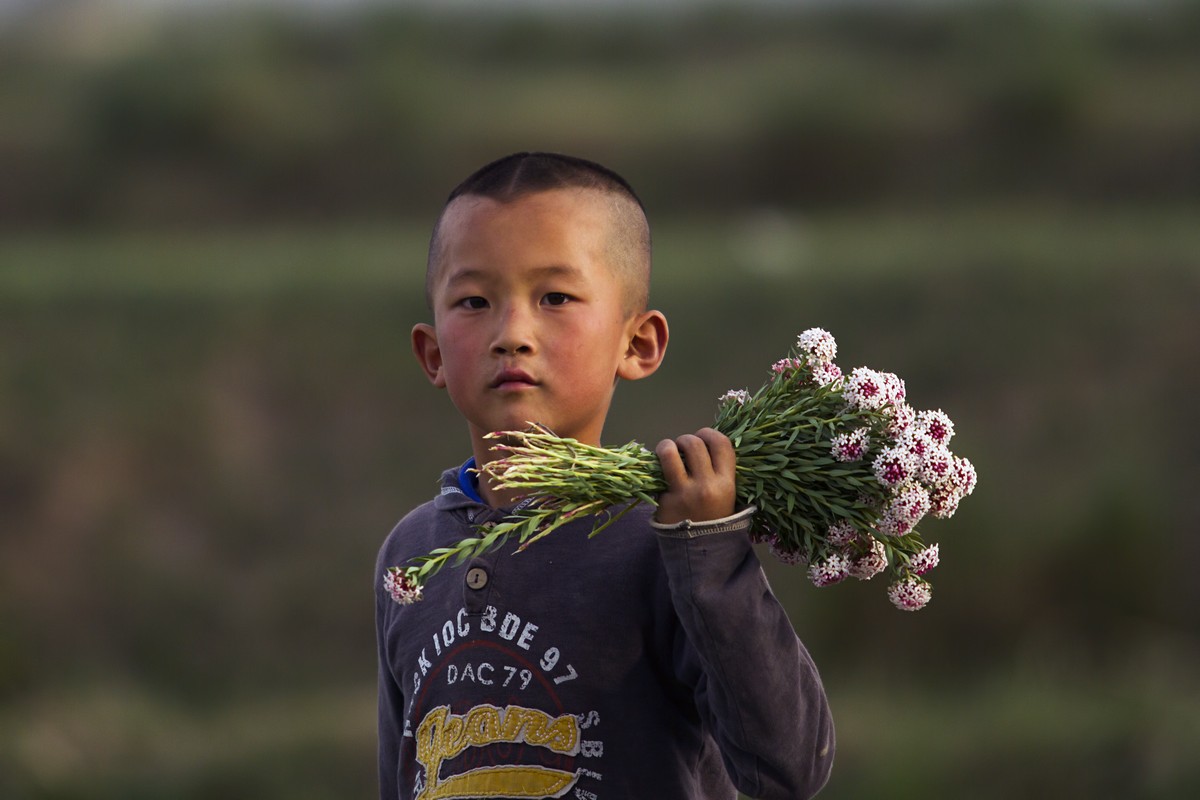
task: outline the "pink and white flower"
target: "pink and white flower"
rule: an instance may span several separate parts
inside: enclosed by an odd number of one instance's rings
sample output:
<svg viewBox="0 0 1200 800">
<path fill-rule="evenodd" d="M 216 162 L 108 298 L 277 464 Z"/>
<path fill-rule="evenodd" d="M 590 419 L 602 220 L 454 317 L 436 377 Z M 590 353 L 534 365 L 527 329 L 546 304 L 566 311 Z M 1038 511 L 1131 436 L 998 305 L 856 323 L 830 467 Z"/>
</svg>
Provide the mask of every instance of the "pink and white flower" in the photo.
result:
<svg viewBox="0 0 1200 800">
<path fill-rule="evenodd" d="M 835 338 L 827 331 L 817 326 L 806 330 L 798 336 L 797 348 L 808 355 L 810 363 L 832 363 L 836 357 L 837 349 Z"/>
<path fill-rule="evenodd" d="M 929 512 L 931 503 L 929 492 L 919 484 L 912 483 L 902 487 L 893 496 L 890 502 L 886 513 L 893 514 L 896 518 L 906 521 L 910 527 L 916 525 Z"/>
<path fill-rule="evenodd" d="M 884 571 L 888 565 L 886 554 L 886 547 L 883 542 L 873 538 L 871 550 L 853 560 L 850 570 L 850 575 L 859 580 L 869 580 Z"/>
<path fill-rule="evenodd" d="M 826 386 L 833 386 L 842 380 L 843 374 L 840 368 L 835 364 L 822 362 L 810 365 L 812 373 L 812 379 L 817 385 Z"/>
<path fill-rule="evenodd" d="M 914 427 L 904 432 L 896 441 L 897 446 L 902 446 L 915 456 L 918 462 L 923 462 L 927 453 L 935 446 L 935 442 L 920 428 Z"/>
<path fill-rule="evenodd" d="M 873 463 L 873 471 L 878 481 L 886 487 L 893 487 L 915 480 L 920 464 L 916 457 L 908 448 L 901 446 L 892 446 L 881 451 Z"/>
<path fill-rule="evenodd" d="M 389 567 L 383 577 L 383 588 L 396 603 L 403 605 L 415 603 L 421 599 L 422 591 L 421 587 L 410 580 L 406 572 L 399 567 Z"/>
<path fill-rule="evenodd" d="M 881 535 L 889 537 L 898 537 L 905 536 L 913 530 L 914 524 L 905 514 L 899 513 L 889 507 L 880 516 L 876 524 L 876 529 Z"/>
<path fill-rule="evenodd" d="M 934 441 L 946 447 L 954 434 L 954 425 L 949 416 L 939 409 L 935 411 L 923 411 L 917 414 L 915 424 L 929 436 Z"/>
<path fill-rule="evenodd" d="M 741 389 L 737 390 L 730 390 L 721 395 L 718 401 L 719 403 L 732 402 L 740 406 L 743 405 L 750 400 L 751 396 L 747 390 Z"/>
<path fill-rule="evenodd" d="M 892 407 L 885 433 L 894 440 L 900 439 L 915 423 L 917 412 L 912 406 L 904 403 Z"/>
<path fill-rule="evenodd" d="M 884 389 L 884 379 L 877 371 L 864 367 L 857 367 L 852 370 L 850 377 L 845 379 L 843 387 L 843 398 L 851 408 L 856 408 L 866 410 L 877 410 L 883 407 L 888 401 Z"/>
<path fill-rule="evenodd" d="M 844 580 L 850 575 L 850 559 L 842 553 L 832 553 L 821 561 L 810 564 L 808 574 L 811 582 L 818 587 L 831 586 Z"/>
<path fill-rule="evenodd" d="M 928 449 L 923 458 L 918 475 L 920 481 L 928 487 L 937 487 L 951 479 L 954 471 L 954 455 L 944 445 L 933 442 L 932 447 Z"/>
<path fill-rule="evenodd" d="M 952 481 L 947 481 L 932 488 L 930 492 L 930 514 L 937 519 L 947 519 L 953 516 L 961 500 L 961 494 Z"/>
<path fill-rule="evenodd" d="M 841 462 L 851 462 L 860 460 L 868 454 L 870 441 L 868 428 L 860 428 L 850 432 L 839 434 L 831 439 L 831 449 L 834 458 Z"/>
<path fill-rule="evenodd" d="M 855 527 L 847 520 L 838 520 L 829 526 L 826 537 L 827 542 L 834 548 L 844 548 L 856 541 L 859 537 L 859 533 Z"/>
<path fill-rule="evenodd" d="M 915 575 L 923 575 L 927 573 L 937 566 L 939 562 L 939 545 L 935 543 L 926 547 L 909 558 L 909 567 Z"/>
<path fill-rule="evenodd" d="M 960 497 L 964 497 L 973 493 L 977 482 L 977 475 L 974 465 L 967 459 L 963 457 L 954 457 L 953 475 L 951 479 L 960 492 Z"/>
<path fill-rule="evenodd" d="M 801 362 L 795 359 L 789 358 L 785 358 L 777 361 L 772 365 L 771 369 L 772 373 L 779 375 L 789 371 L 795 370 L 799 367 Z"/>
<path fill-rule="evenodd" d="M 900 610 L 911 611 L 919 610 L 929 603 L 932 595 L 932 589 L 929 583 L 918 577 L 910 576 L 893 583 L 888 590 L 888 596 L 893 605 Z"/>
<path fill-rule="evenodd" d="M 879 372 L 882 384 L 881 388 L 885 399 L 885 403 L 895 407 L 903 405 L 906 397 L 906 391 L 905 382 L 898 375 L 888 372 Z"/>
</svg>

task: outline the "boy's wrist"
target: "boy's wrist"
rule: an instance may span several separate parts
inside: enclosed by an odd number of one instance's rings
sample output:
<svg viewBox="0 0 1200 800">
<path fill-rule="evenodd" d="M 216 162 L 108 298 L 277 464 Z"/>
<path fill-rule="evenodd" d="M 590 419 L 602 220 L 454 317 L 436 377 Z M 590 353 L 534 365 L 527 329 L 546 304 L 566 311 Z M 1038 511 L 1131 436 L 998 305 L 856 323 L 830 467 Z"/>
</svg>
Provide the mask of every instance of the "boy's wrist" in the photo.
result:
<svg viewBox="0 0 1200 800">
<path fill-rule="evenodd" d="M 755 506 L 749 506 L 723 518 L 696 522 L 688 519 L 675 523 L 661 523 L 651 519 L 650 524 L 657 532 L 661 536 L 676 538 L 695 538 L 715 534 L 749 530 L 753 515 L 757 510 Z"/>
</svg>

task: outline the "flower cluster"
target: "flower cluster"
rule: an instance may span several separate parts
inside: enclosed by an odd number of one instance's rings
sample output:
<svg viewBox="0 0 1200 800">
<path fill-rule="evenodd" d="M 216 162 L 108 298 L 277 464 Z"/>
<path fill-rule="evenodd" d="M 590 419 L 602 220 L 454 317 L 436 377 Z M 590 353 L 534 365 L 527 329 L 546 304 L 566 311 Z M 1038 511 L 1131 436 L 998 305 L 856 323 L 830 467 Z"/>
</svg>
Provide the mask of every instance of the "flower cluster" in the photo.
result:
<svg viewBox="0 0 1200 800">
<path fill-rule="evenodd" d="M 384 589 L 393 600 L 400 604 L 409 604 L 420 600 L 422 592 L 421 586 L 412 579 L 405 570 L 394 566 L 388 568 L 385 572 L 383 583 Z"/>
<path fill-rule="evenodd" d="M 905 382 L 895 374 L 858 367 L 845 374 L 834 361 L 838 348 L 833 336 L 821 328 L 803 331 L 790 354 L 772 365 L 767 381 L 757 391 L 731 390 L 720 397 L 714 427 L 730 438 L 737 454 L 736 492 L 739 505 L 758 507 L 749 535 L 785 563 L 804 566 L 811 583 L 823 588 L 849 579 L 868 580 L 889 570 L 893 578 L 886 594 L 897 609 L 916 610 L 927 604 L 933 591 L 926 576 L 939 562 L 939 546 L 925 544 L 916 528 L 926 517 L 949 518 L 978 481 L 973 464 L 948 449 L 955 427 L 944 411 L 917 410 L 908 403 Z M 447 563 L 460 563 L 513 537 L 524 548 L 577 517 L 595 516 L 594 535 L 640 502 L 652 503 L 667 488 L 656 456 L 634 441 L 620 448 L 600 448 L 557 437 L 535 424 L 531 431 L 493 433 L 502 456 L 481 468 L 497 487 L 520 492 L 526 499 L 508 520 L 479 531 L 477 536 L 419 558 L 411 567 L 389 569 L 384 587 L 398 603 L 418 600 L 422 584 Z"/>
<path fill-rule="evenodd" d="M 925 545 L 916 529 L 926 516 L 943 519 L 952 515 L 963 498 L 973 492 L 977 479 L 973 464 L 948 449 L 955 430 L 952 420 L 941 410 L 916 410 L 907 401 L 906 383 L 895 374 L 858 366 L 844 376 L 833 362 L 837 350 L 832 336 L 819 328 L 806 331 L 798 338 L 798 355 L 776 363 L 771 381 L 788 381 L 797 388 L 819 384 L 840 397 L 841 409 L 827 441 L 832 462 L 869 470 L 873 483 L 856 495 L 848 513 L 840 513 L 839 503 L 829 503 L 833 516 L 822 535 L 798 534 L 794 527 L 779 526 L 765 537 L 771 551 L 794 563 L 808 564 L 809 579 L 817 586 L 829 586 L 851 577 L 865 581 L 891 568 L 894 578 L 888 590 L 889 599 L 901 610 L 919 610 L 929 601 L 933 590 L 925 577 L 939 562 L 939 546 Z M 846 497 L 855 482 L 830 480 L 821 488 L 826 492 L 837 488 Z"/>
</svg>

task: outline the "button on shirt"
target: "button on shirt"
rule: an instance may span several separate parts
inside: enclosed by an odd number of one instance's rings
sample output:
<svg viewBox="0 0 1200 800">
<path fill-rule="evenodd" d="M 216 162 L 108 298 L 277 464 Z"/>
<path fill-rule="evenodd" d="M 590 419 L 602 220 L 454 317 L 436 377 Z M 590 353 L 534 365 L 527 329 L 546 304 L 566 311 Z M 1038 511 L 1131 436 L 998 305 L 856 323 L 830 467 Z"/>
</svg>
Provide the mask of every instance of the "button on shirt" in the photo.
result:
<svg viewBox="0 0 1200 800">
<path fill-rule="evenodd" d="M 480 567 L 474 567 L 467 572 L 466 579 L 466 583 L 469 588 L 476 590 L 482 589 L 487 585 L 489 577 L 487 571 Z"/>
</svg>

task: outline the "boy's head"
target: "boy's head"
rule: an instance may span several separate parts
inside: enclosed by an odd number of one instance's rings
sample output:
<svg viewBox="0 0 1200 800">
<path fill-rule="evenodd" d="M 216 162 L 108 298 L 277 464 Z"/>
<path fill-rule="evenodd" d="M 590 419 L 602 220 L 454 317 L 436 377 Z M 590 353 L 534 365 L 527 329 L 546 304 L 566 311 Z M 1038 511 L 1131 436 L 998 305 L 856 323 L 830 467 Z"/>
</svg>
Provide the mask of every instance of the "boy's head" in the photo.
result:
<svg viewBox="0 0 1200 800">
<path fill-rule="evenodd" d="M 445 389 L 468 423 L 477 461 L 491 460 L 488 432 L 524 429 L 531 423 L 541 423 L 562 435 L 598 444 L 617 379 L 635 380 L 655 372 L 664 354 L 668 335 L 663 314 L 645 308 L 650 268 L 649 234 L 644 213 L 630 186 L 609 170 L 581 159 L 547 154 L 517 154 L 487 165 L 454 190 L 435 228 L 427 269 L 427 296 L 435 321 L 412 328 L 412 348 L 432 384 Z"/>
<path fill-rule="evenodd" d="M 642 203 L 629 183 L 614 171 L 592 161 L 562 154 L 538 152 L 520 152 L 498 159 L 482 167 L 459 184 L 450 194 L 434 228 L 427 261 L 425 290 L 427 303 L 432 309 L 434 288 L 440 275 L 445 244 L 443 234 L 444 222 L 457 204 L 476 198 L 484 198 L 501 203 L 509 203 L 531 194 L 555 190 L 582 190 L 596 193 L 597 198 L 602 198 L 607 224 L 607 261 L 621 280 L 625 290 L 626 308 L 631 314 L 644 310 L 648 302 L 651 265 L 651 239 L 649 226 Z"/>
</svg>

